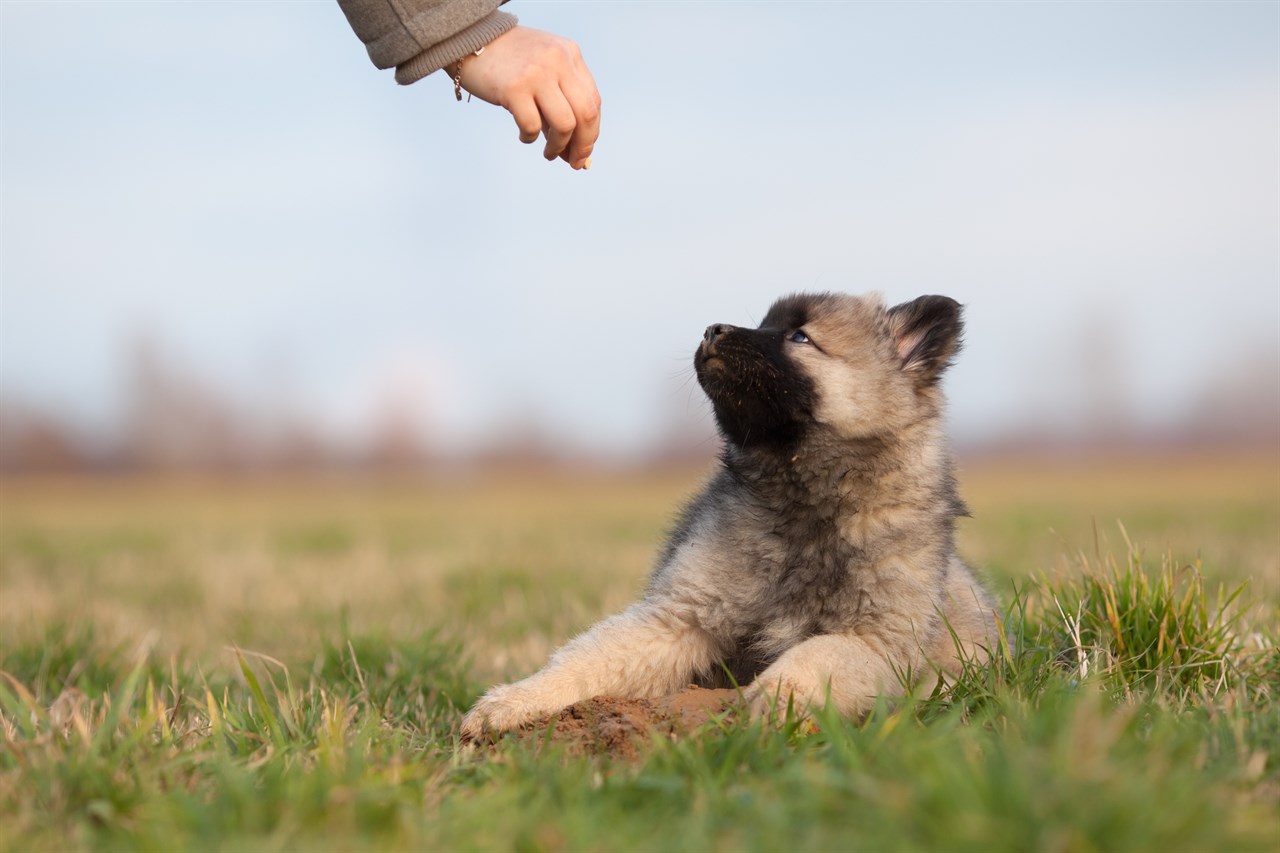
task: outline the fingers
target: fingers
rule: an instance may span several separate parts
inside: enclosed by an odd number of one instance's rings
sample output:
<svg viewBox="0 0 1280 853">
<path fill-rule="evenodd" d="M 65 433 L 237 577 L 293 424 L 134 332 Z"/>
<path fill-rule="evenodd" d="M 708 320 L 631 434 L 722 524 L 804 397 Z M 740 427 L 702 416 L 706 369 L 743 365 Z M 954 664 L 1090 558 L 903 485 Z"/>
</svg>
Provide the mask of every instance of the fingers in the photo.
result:
<svg viewBox="0 0 1280 853">
<path fill-rule="evenodd" d="M 543 90 L 534 99 L 541 118 L 541 125 L 546 141 L 543 154 L 546 160 L 563 159 L 576 169 L 582 168 L 591 155 L 600 130 L 599 95 L 593 88 L 589 90 L 578 81 L 561 83 L 559 88 Z M 521 128 L 521 140 L 527 142 L 533 141 L 526 134 L 526 125 L 517 117 L 517 123 Z"/>
<path fill-rule="evenodd" d="M 543 128 L 543 120 L 533 96 L 526 96 L 512 101 L 506 106 L 515 121 L 519 130 L 519 138 L 522 143 L 531 144 L 537 140 Z"/>
<path fill-rule="evenodd" d="M 492 41 L 482 54 L 464 59 L 460 71 L 459 84 L 481 99 L 504 107 L 513 115 L 522 143 L 532 143 L 541 135 L 545 136 L 544 156 L 549 160 L 562 157 L 575 169 L 584 168 L 600 133 L 600 95 L 576 43 L 558 36 L 517 26 Z"/>
<path fill-rule="evenodd" d="M 536 94 L 535 100 L 542 117 L 542 125 L 546 140 L 543 154 L 546 160 L 553 160 L 565 150 L 576 129 L 577 121 L 573 108 L 559 87 L 549 87 Z"/>
<path fill-rule="evenodd" d="M 567 145 L 559 155 L 575 169 L 582 168 L 591 155 L 600 131 L 600 96 L 588 73 L 585 80 L 577 76 L 561 82 L 561 89 L 566 100 L 572 108 L 575 119 L 575 126 Z"/>
<path fill-rule="evenodd" d="M 591 95 L 578 92 L 575 103 L 558 87 L 548 87 L 534 96 L 515 99 L 507 106 L 519 130 L 520 141 L 527 144 L 533 143 L 541 135 L 545 135 L 544 157 L 550 161 L 560 156 L 577 169 L 589 157 L 599 133 L 599 111 Z"/>
</svg>

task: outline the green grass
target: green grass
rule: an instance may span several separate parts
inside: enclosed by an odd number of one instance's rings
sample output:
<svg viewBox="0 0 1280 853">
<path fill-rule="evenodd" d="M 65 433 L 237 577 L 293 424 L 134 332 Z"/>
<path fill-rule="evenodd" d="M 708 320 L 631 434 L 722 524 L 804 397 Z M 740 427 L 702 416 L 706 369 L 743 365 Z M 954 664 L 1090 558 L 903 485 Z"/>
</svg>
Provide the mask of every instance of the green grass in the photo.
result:
<svg viewBox="0 0 1280 853">
<path fill-rule="evenodd" d="M 479 483 L 444 489 L 354 485 L 331 489 L 123 486 L 105 495 L 92 486 L 30 485 L 4 490 L 0 531 L 0 849 L 890 850 L 1276 850 L 1280 825 L 1280 601 L 1263 575 L 1273 567 L 1278 501 L 1269 493 L 1241 498 L 1244 522 L 1194 546 L 1159 532 L 1205 525 L 1193 481 L 1181 506 L 1160 495 L 1125 497 L 1137 521 L 1094 538 L 1088 499 L 1062 497 L 1054 524 L 1084 531 L 1068 540 L 1001 507 L 1006 488 L 975 491 L 969 547 L 986 552 L 1004 600 L 1003 640 L 990 665 L 969 667 L 949 690 L 882 706 L 860 723 L 820 714 L 816 725 L 710 724 L 695 737 L 653 740 L 635 762 L 565 753 L 553 744 L 508 738 L 491 749 L 460 748 L 454 732 L 461 712 L 492 680 L 527 673 L 569 634 L 635 596 L 670 510 L 689 480 Z M 1110 500 L 1100 473 L 1097 504 Z"/>
</svg>

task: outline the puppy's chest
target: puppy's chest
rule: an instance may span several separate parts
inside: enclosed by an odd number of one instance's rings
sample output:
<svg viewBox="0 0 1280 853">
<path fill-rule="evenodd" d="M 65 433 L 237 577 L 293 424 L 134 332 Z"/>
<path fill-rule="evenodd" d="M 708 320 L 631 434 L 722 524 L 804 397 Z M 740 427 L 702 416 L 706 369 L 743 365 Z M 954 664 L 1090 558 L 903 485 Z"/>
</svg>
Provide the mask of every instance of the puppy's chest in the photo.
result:
<svg viewBox="0 0 1280 853">
<path fill-rule="evenodd" d="M 747 568 L 750 603 L 745 609 L 753 612 L 750 621 L 766 634 L 800 633 L 810 635 L 852 627 L 857 619 L 862 590 L 871 569 L 866 552 L 839 536 L 833 524 L 808 525 L 801 533 L 784 529 L 765 537 Z"/>
</svg>

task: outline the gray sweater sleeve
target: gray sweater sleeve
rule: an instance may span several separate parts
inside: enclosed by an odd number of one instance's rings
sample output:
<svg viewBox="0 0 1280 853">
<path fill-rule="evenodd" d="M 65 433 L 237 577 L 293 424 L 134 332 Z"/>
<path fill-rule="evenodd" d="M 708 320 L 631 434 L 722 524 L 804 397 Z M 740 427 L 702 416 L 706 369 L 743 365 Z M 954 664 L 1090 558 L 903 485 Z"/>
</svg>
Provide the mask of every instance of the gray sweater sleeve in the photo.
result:
<svg viewBox="0 0 1280 853">
<path fill-rule="evenodd" d="M 379 69 L 395 67 L 397 82 L 407 85 L 474 52 L 516 25 L 515 16 L 497 10 L 504 0 L 337 0 L 356 34 L 366 46 L 370 58 Z"/>
</svg>

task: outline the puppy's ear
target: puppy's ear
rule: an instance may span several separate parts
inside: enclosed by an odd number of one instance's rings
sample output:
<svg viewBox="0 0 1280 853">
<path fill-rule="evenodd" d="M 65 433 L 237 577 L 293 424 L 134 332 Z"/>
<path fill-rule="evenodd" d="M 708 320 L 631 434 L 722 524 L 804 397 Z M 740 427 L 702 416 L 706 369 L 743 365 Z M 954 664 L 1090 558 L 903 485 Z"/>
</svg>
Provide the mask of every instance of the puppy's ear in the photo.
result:
<svg viewBox="0 0 1280 853">
<path fill-rule="evenodd" d="M 934 384 L 961 346 L 962 320 L 962 305 L 946 296 L 928 295 L 896 306 L 888 310 L 892 340 L 902 370 L 912 376 L 920 387 Z"/>
</svg>

